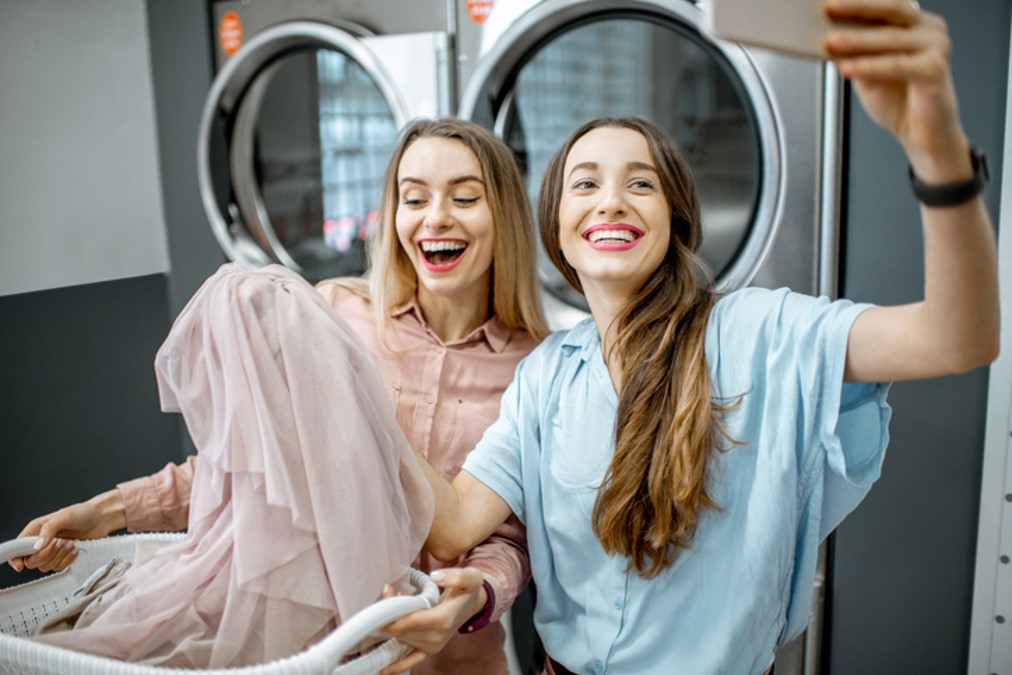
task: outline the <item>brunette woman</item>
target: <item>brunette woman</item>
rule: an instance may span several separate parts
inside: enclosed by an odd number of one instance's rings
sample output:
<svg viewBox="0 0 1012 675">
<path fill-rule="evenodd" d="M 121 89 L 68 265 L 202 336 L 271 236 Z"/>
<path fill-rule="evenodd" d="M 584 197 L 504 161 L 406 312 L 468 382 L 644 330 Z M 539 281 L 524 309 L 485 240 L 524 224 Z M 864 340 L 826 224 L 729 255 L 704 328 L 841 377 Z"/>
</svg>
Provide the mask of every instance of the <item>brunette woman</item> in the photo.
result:
<svg viewBox="0 0 1012 675">
<path fill-rule="evenodd" d="M 539 220 L 545 249 L 563 275 L 586 295 L 593 316 L 571 330 L 553 334 L 520 365 L 499 416 L 451 486 L 430 471 L 438 510 L 428 545 L 437 555 L 452 557 L 480 541 L 502 520 L 514 513 L 526 525 L 533 577 L 538 589 L 535 623 L 556 673 L 765 673 L 777 649 L 799 634 L 808 622 L 818 544 L 857 506 L 879 475 L 887 440 L 887 382 L 939 376 L 985 365 L 997 355 L 999 306 L 993 233 L 981 198 L 982 158 L 971 149 L 961 126 L 948 64 L 949 37 L 943 21 L 906 0 L 834 0 L 826 5 L 831 18 L 859 25 L 828 36 L 826 47 L 873 119 L 896 137 L 908 157 L 925 236 L 925 300 L 905 306 L 878 307 L 753 287 L 723 295 L 715 292 L 695 254 L 701 239 L 698 199 L 690 172 L 671 138 L 648 121 L 632 118 L 595 120 L 578 129 L 549 163 L 539 197 Z"/>
</svg>

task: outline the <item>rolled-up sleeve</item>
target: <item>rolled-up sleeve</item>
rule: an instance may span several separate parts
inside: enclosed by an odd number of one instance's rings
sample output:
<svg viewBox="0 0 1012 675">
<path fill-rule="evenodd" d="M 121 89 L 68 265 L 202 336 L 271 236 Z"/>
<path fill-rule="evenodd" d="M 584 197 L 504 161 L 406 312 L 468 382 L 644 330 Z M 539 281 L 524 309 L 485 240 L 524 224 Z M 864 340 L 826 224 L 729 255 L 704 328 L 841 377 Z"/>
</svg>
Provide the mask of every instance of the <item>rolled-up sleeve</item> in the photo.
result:
<svg viewBox="0 0 1012 675">
<path fill-rule="evenodd" d="M 179 531 L 185 529 L 188 523 L 191 484 L 196 463 L 196 456 L 191 456 L 181 464 L 168 464 L 157 473 L 118 484 L 117 487 L 122 495 L 128 532 L 167 531 Z"/>
<path fill-rule="evenodd" d="M 496 621 L 512 604 L 530 580 L 530 565 L 527 551 L 526 530 L 515 515 L 511 515 L 487 540 L 472 550 L 461 564 L 480 570 L 491 586 L 495 595 L 495 605 L 490 621 Z"/>
</svg>

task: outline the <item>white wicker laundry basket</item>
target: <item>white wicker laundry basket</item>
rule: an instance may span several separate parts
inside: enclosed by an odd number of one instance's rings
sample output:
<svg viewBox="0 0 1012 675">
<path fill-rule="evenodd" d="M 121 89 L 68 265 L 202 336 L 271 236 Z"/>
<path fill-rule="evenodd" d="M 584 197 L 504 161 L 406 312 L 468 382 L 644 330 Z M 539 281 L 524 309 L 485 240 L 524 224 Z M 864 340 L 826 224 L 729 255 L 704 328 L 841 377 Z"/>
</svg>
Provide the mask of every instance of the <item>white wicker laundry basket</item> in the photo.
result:
<svg viewBox="0 0 1012 675">
<path fill-rule="evenodd" d="M 323 640 L 294 656 L 259 665 L 215 670 L 194 670 L 148 666 L 120 661 L 50 646 L 26 638 L 39 623 L 67 605 L 71 596 L 93 572 L 116 556 L 127 561 L 133 558 L 135 544 L 142 540 L 177 540 L 182 534 L 143 534 L 118 536 L 78 542 L 79 554 L 69 569 L 17 586 L 0 590 L 0 673 L 72 675 L 107 674 L 111 675 L 172 674 L 194 672 L 228 675 L 326 674 L 331 675 L 362 675 L 374 673 L 398 659 L 407 649 L 393 640 L 387 640 L 368 652 L 342 664 L 341 659 L 362 640 L 381 627 L 406 614 L 434 606 L 438 599 L 439 589 L 425 574 L 416 570 L 409 570 L 408 581 L 417 594 L 394 597 L 378 601 L 346 620 Z M 0 562 L 32 553 L 35 537 L 0 543 Z"/>
</svg>

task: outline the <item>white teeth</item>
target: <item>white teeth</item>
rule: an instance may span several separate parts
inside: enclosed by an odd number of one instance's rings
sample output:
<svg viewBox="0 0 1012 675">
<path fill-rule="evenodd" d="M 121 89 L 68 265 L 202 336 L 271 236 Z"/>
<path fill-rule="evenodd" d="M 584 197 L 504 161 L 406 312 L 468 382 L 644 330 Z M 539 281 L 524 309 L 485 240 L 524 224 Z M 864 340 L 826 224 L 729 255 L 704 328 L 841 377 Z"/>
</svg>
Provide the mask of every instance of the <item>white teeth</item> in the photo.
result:
<svg viewBox="0 0 1012 675">
<path fill-rule="evenodd" d="M 461 242 L 449 241 L 435 241 L 427 240 L 421 242 L 421 249 L 426 253 L 445 251 L 454 251 L 466 249 L 466 244 Z"/>
<path fill-rule="evenodd" d="M 597 230 L 586 236 L 590 242 L 595 243 L 605 240 L 615 240 L 623 242 L 632 242 L 635 238 L 634 234 L 628 230 Z"/>
</svg>

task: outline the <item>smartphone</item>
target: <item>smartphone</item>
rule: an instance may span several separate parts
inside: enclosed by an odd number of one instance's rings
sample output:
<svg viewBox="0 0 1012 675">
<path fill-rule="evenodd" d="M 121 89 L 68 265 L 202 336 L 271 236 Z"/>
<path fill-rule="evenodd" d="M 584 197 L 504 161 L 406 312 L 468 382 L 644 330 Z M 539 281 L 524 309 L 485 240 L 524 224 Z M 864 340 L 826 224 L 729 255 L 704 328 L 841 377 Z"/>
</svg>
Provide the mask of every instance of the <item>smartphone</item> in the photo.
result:
<svg viewBox="0 0 1012 675">
<path fill-rule="evenodd" d="M 808 58 L 823 59 L 829 58 L 821 44 L 824 35 L 833 28 L 833 24 L 826 16 L 822 8 L 822 0 L 701 0 L 700 4 L 710 34 L 717 38 L 770 49 Z"/>
</svg>

